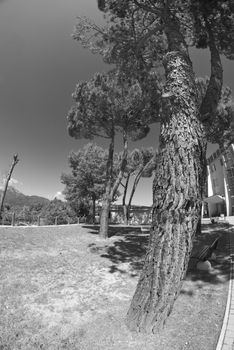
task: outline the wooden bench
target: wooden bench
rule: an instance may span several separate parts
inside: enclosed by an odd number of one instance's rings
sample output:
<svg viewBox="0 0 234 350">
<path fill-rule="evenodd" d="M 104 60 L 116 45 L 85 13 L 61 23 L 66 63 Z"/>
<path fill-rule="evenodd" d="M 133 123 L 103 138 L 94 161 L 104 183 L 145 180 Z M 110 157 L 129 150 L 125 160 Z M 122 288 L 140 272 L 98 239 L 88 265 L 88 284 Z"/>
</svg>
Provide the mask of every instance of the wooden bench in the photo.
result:
<svg viewBox="0 0 234 350">
<path fill-rule="evenodd" d="M 207 245 L 203 246 L 201 250 L 197 252 L 197 254 L 192 258 L 195 258 L 201 261 L 205 261 L 209 259 L 212 255 L 212 254 L 217 248 L 218 242 L 220 238 L 220 236 L 217 236 L 210 245 Z"/>
</svg>

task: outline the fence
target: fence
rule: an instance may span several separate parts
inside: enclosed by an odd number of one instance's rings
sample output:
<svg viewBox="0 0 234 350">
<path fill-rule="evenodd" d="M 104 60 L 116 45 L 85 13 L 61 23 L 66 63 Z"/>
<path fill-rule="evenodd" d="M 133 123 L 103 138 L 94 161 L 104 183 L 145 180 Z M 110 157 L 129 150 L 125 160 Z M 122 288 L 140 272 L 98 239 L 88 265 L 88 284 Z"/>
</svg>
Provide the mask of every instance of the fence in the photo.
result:
<svg viewBox="0 0 234 350">
<path fill-rule="evenodd" d="M 35 215 L 30 218 L 31 219 L 21 218 L 17 217 L 16 213 L 14 211 L 13 213 L 5 215 L 3 213 L 1 225 L 14 226 L 37 226 L 54 225 L 69 224 L 78 224 L 85 223 L 87 222 L 87 218 L 83 216 L 84 217 L 68 218 L 64 218 L 60 216 L 58 216 L 47 218 L 43 217 L 39 215 L 35 216 Z"/>
</svg>

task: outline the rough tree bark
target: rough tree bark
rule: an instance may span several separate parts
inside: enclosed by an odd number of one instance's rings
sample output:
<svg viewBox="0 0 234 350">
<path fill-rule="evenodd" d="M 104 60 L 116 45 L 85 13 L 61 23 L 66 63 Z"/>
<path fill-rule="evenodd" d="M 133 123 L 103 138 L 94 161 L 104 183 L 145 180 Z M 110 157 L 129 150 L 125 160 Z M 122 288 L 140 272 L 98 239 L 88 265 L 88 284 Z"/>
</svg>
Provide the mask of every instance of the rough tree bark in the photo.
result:
<svg viewBox="0 0 234 350">
<path fill-rule="evenodd" d="M 4 202 L 8 186 L 10 180 L 13 172 L 14 168 L 19 161 L 18 154 L 15 154 L 13 157 L 13 161 L 11 165 L 11 167 L 7 176 L 4 188 L 1 199 L 0 210 L 0 223 L 2 220 L 2 214 L 4 210 Z"/>
<path fill-rule="evenodd" d="M 206 147 L 204 129 L 200 121 L 197 100 L 197 93 L 194 75 L 186 44 L 181 34 L 176 19 L 168 12 L 165 17 L 165 30 L 168 41 L 168 51 L 164 58 L 164 65 L 166 80 L 163 97 L 163 115 L 161 123 L 160 148 L 155 174 L 155 179 L 153 187 L 153 219 L 149 244 L 142 272 L 126 318 L 126 323 L 131 330 L 146 332 L 155 332 L 161 328 L 172 309 L 175 300 L 181 288 L 183 278 L 186 272 L 189 259 L 192 248 L 192 241 L 195 234 L 200 215 L 202 199 L 202 191 L 201 184 Z"/>
</svg>

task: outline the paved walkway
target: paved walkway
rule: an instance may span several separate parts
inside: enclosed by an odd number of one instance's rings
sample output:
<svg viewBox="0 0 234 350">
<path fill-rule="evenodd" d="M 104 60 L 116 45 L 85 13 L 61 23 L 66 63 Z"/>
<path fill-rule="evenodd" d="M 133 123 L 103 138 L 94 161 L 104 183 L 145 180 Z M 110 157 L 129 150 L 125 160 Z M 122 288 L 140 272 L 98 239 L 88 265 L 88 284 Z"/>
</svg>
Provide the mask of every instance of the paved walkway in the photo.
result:
<svg viewBox="0 0 234 350">
<path fill-rule="evenodd" d="M 228 230 L 230 234 L 230 248 L 231 266 L 228 297 L 225 314 L 224 317 L 223 324 L 220 335 L 216 350 L 234 350 L 234 227 L 230 227 Z M 228 217 L 227 219 L 230 224 L 234 226 L 234 217 Z"/>
</svg>

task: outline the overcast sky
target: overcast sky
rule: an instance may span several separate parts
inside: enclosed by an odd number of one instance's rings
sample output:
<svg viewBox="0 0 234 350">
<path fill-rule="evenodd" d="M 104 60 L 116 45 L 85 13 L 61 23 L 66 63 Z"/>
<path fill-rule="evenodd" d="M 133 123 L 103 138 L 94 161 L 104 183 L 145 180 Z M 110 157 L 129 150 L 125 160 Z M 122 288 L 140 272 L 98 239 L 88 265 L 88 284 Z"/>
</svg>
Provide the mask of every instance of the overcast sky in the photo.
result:
<svg viewBox="0 0 234 350">
<path fill-rule="evenodd" d="M 61 172 L 68 172 L 67 159 L 70 150 L 76 151 L 89 141 L 86 140 L 75 140 L 69 137 L 67 133 L 66 115 L 73 102 L 71 96 L 76 84 L 80 80 L 87 80 L 97 71 L 107 70 L 100 57 L 92 54 L 78 45 L 71 37 L 71 33 L 76 22 L 76 16 L 85 15 L 97 21 L 101 21 L 102 15 L 97 9 L 96 0 L 0 0 L 0 151 L 0 175 L 2 179 L 9 168 L 13 154 L 19 152 L 20 162 L 16 167 L 13 176 L 15 186 L 25 194 L 34 194 L 52 198 L 64 189 L 60 180 Z M 152 205 L 152 181 L 144 180 L 138 190 L 134 203 Z M 194 69 L 198 75 L 209 75 L 209 56 L 204 52 L 193 52 Z M 224 83 L 228 85 L 234 90 L 233 61 L 224 60 Z M 150 146 L 157 147 L 158 139 L 158 129 L 154 127 L 148 138 L 143 141 L 131 145 L 131 147 Z M 100 138 L 95 141 L 100 145 L 106 146 Z"/>
</svg>

